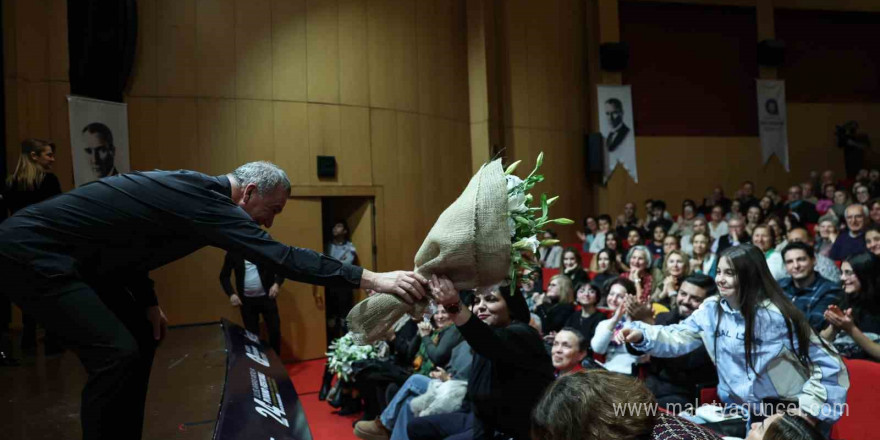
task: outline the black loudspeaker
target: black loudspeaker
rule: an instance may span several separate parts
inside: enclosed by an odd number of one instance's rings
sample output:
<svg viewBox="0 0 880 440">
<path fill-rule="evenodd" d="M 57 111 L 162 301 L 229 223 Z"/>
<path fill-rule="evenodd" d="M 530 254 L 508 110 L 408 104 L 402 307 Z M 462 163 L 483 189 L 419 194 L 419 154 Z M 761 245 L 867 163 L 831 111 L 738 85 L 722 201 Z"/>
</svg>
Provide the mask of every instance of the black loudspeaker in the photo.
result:
<svg viewBox="0 0 880 440">
<path fill-rule="evenodd" d="M 585 168 L 589 177 L 590 174 L 600 174 L 604 172 L 603 137 L 601 133 L 588 133 L 585 138 L 585 152 L 584 156 L 586 164 Z"/>
<path fill-rule="evenodd" d="M 69 74 L 71 94 L 112 101 L 122 102 L 125 88 L 134 63 L 137 35 L 137 9 L 136 0 L 68 0 L 67 10 L 69 54 Z"/>
<path fill-rule="evenodd" d="M 628 65 L 629 51 L 628 44 L 621 42 L 609 42 L 600 45 L 600 68 L 607 71 L 621 71 L 626 69 Z"/>
<path fill-rule="evenodd" d="M 762 66 L 774 67 L 782 65 L 784 61 L 785 44 L 782 40 L 768 39 L 758 43 L 757 60 L 759 65 Z"/>
<path fill-rule="evenodd" d="M 335 160 L 335 156 L 317 156 L 317 172 L 319 178 L 332 178 L 336 177 L 337 165 Z"/>
</svg>

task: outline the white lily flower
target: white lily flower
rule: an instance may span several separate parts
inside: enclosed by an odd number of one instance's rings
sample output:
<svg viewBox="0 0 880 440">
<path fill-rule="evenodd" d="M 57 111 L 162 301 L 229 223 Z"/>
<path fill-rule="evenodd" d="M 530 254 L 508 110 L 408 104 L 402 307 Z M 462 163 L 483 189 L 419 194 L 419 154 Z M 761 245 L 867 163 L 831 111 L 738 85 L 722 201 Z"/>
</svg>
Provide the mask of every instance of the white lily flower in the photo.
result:
<svg viewBox="0 0 880 440">
<path fill-rule="evenodd" d="M 540 245 L 540 241 L 535 234 L 525 240 L 526 242 L 526 246 L 532 253 L 536 252 L 538 248 Z"/>
<path fill-rule="evenodd" d="M 526 202 L 526 195 L 520 192 L 517 192 L 508 196 L 508 211 L 512 213 L 519 213 L 527 211 Z"/>
<path fill-rule="evenodd" d="M 512 237 L 514 237 L 516 232 L 516 223 L 512 217 L 508 217 L 507 219 L 507 223 L 509 228 L 511 238 Z"/>
<path fill-rule="evenodd" d="M 515 187 L 523 183 L 523 180 L 518 177 L 514 175 L 508 175 L 506 176 L 507 186 L 507 190 L 508 192 Z"/>
</svg>

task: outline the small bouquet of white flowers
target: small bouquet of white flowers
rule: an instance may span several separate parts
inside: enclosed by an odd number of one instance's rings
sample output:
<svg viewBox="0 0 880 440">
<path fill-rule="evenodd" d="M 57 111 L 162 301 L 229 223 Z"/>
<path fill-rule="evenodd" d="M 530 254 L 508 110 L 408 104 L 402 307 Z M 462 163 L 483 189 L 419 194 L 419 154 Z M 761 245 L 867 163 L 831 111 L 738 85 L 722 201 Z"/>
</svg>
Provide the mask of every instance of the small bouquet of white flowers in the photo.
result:
<svg viewBox="0 0 880 440">
<path fill-rule="evenodd" d="M 538 156 L 535 167 L 524 180 L 512 174 L 521 162 L 520 160 L 512 164 L 505 171 L 507 182 L 508 206 L 508 217 L 507 222 L 512 242 L 510 271 L 509 275 L 511 294 L 515 290 L 517 280 L 522 278 L 524 270 L 534 270 L 538 268 L 534 258 L 528 258 L 524 253 L 528 252 L 534 254 L 540 246 L 549 246 L 559 243 L 558 239 L 541 240 L 537 237 L 545 232 L 544 228 L 549 224 L 569 225 L 575 223 L 571 220 L 566 218 L 549 219 L 549 208 L 559 197 L 548 198 L 546 194 L 540 194 L 540 203 L 532 206 L 536 200 L 530 192 L 535 185 L 544 180 L 544 176 L 538 173 L 543 161 L 543 151 Z"/>
<path fill-rule="evenodd" d="M 333 341 L 328 348 L 330 350 L 326 354 L 328 358 L 328 367 L 330 371 L 338 375 L 341 380 L 348 381 L 353 371 L 353 363 L 357 361 L 378 358 L 379 354 L 373 345 L 359 345 L 353 338 L 351 333 L 347 333 L 346 335 Z"/>
</svg>

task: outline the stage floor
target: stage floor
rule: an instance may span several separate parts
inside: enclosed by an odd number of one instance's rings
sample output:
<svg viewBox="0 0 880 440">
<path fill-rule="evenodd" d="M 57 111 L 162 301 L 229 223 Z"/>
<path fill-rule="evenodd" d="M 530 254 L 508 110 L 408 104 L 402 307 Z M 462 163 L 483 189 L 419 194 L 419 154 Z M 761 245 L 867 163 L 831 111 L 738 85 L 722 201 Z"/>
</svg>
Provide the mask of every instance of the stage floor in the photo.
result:
<svg viewBox="0 0 880 440">
<path fill-rule="evenodd" d="M 226 357 L 224 336 L 219 323 L 194 326 L 188 326 L 169 329 L 167 338 L 158 349 L 153 366 L 146 406 L 143 440 L 180 439 L 207 440 L 211 439 L 221 400 L 226 372 Z M 81 438 L 79 417 L 80 393 L 86 379 L 85 371 L 74 354 L 68 351 L 59 357 L 46 359 L 39 348 L 37 357 L 23 358 L 16 352 L 23 365 L 16 367 L 0 367 L 0 424 L 3 428 L 3 438 L 9 440 L 49 440 Z"/>
</svg>

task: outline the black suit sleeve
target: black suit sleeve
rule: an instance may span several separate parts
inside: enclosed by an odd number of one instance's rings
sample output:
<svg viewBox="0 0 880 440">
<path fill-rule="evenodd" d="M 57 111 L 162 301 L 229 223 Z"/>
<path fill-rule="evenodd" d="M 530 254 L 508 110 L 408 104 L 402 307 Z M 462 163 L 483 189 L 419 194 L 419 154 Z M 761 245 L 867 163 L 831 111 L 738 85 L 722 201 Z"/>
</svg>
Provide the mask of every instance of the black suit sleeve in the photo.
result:
<svg viewBox="0 0 880 440">
<path fill-rule="evenodd" d="M 237 293 L 236 292 L 230 281 L 231 274 L 234 264 L 233 258 L 232 258 L 230 253 L 227 253 L 224 259 L 224 262 L 220 274 L 219 279 L 222 287 L 225 293 L 230 296 Z"/>
<path fill-rule="evenodd" d="M 149 307 L 158 305 L 158 301 L 155 292 L 153 280 L 148 277 L 148 272 L 139 272 L 126 276 L 125 286 L 132 295 L 137 303 L 144 307 Z"/>
</svg>

